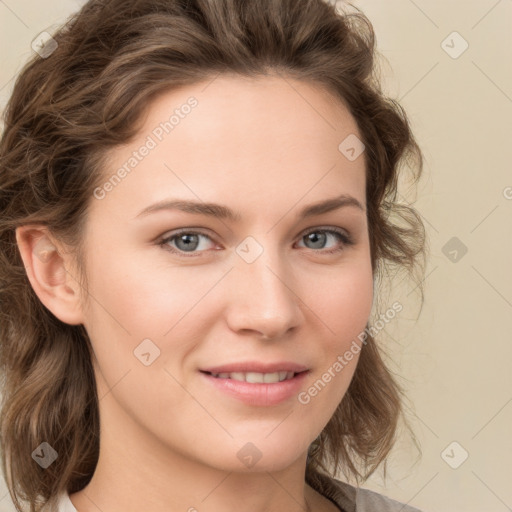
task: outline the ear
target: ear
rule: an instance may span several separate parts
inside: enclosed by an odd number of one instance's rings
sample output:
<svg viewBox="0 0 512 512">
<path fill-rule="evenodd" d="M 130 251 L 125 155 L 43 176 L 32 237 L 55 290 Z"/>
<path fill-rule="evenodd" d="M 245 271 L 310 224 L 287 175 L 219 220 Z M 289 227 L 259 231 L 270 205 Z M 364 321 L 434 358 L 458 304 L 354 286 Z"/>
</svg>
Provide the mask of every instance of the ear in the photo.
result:
<svg viewBox="0 0 512 512">
<path fill-rule="evenodd" d="M 49 235 L 47 226 L 37 225 L 17 227 L 16 232 L 17 244 L 31 285 L 41 302 L 62 322 L 73 325 L 83 324 L 83 317 L 80 299 L 81 289 L 78 278 L 70 273 L 73 266 L 72 257 Z"/>
</svg>

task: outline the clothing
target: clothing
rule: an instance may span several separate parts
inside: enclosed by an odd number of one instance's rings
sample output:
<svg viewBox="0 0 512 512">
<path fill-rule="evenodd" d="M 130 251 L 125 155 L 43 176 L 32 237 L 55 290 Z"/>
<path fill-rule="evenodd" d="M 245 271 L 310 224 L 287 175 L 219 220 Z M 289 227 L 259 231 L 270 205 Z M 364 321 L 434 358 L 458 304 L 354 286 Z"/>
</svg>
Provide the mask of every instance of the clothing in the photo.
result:
<svg viewBox="0 0 512 512">
<path fill-rule="evenodd" d="M 367 489 L 357 488 L 351 485 L 333 478 L 323 475 L 317 473 L 316 481 L 309 484 L 321 494 L 332 501 L 343 512 L 422 512 L 416 508 L 410 506 L 391 499 L 385 496 Z M 57 512 L 77 512 L 70 499 L 68 494 L 61 494 Z"/>
<path fill-rule="evenodd" d="M 329 499 L 344 512 L 421 512 L 420 510 L 406 504 L 394 500 L 383 495 L 367 489 L 353 486 L 349 484 L 317 472 L 313 480 L 308 480 L 309 485 L 325 497 Z"/>
</svg>

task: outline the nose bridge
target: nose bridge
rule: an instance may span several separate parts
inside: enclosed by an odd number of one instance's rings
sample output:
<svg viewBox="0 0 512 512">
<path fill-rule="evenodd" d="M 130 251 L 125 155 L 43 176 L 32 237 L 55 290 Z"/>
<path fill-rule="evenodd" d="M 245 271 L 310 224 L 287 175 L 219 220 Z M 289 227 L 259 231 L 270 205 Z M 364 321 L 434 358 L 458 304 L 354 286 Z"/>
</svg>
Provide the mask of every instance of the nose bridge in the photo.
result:
<svg viewBox="0 0 512 512">
<path fill-rule="evenodd" d="M 260 236 L 258 241 L 252 237 L 248 237 L 240 243 L 236 250 L 238 254 L 234 271 L 235 286 L 237 291 L 233 294 L 234 302 L 231 306 L 233 327 L 237 329 L 253 329 L 273 337 L 283 333 L 298 322 L 300 313 L 297 295 L 293 292 L 292 272 L 288 262 L 284 261 L 284 255 L 280 253 L 278 245 L 268 242 L 273 237 L 269 235 L 264 239 Z"/>
</svg>

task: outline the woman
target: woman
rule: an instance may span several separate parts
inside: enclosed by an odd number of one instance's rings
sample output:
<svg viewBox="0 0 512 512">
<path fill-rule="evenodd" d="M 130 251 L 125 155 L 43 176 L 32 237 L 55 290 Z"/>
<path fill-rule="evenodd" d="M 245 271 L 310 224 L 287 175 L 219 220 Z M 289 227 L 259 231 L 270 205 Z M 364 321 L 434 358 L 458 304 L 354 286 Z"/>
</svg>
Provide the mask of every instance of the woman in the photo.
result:
<svg viewBox="0 0 512 512">
<path fill-rule="evenodd" d="M 35 510 L 80 511 L 222 511 L 242 508 L 247 511 L 418 510 L 358 486 L 386 461 L 402 411 L 402 391 L 382 361 L 375 337 L 384 322 L 370 323 L 376 283 L 390 264 L 413 271 L 426 251 L 423 223 L 413 208 L 396 203 L 398 168 L 409 156 L 415 178 L 420 177 L 422 158 L 402 107 L 382 94 L 376 75 L 374 33 L 362 12 L 340 13 L 323 0 L 140 0 L 91 1 L 41 48 L 19 76 L 5 113 L 5 130 L 1 143 L 1 362 L 4 378 L 1 430 L 3 472 L 18 511 L 25 500 Z M 385 323 L 391 320 L 403 307 L 397 302 L 386 306 Z M 409 226 L 394 224 L 392 214 L 398 214 Z M 357 486 L 333 477 L 340 471 Z"/>
</svg>

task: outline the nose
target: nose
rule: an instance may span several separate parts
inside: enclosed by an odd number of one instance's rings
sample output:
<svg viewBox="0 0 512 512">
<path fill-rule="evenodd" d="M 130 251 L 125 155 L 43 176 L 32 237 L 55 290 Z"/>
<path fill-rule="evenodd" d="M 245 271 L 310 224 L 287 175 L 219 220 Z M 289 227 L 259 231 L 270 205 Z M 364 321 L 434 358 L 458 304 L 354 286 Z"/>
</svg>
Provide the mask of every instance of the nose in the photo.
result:
<svg viewBox="0 0 512 512">
<path fill-rule="evenodd" d="M 292 268 L 278 256 L 265 249 L 262 254 L 252 263 L 248 263 L 242 259 L 238 260 L 229 278 L 231 283 L 227 316 L 227 321 L 230 328 L 239 334 L 252 334 L 269 340 L 282 338 L 290 331 L 300 325 L 303 317 L 300 305 L 303 304 L 298 293 L 298 285 L 293 276 Z"/>
</svg>

